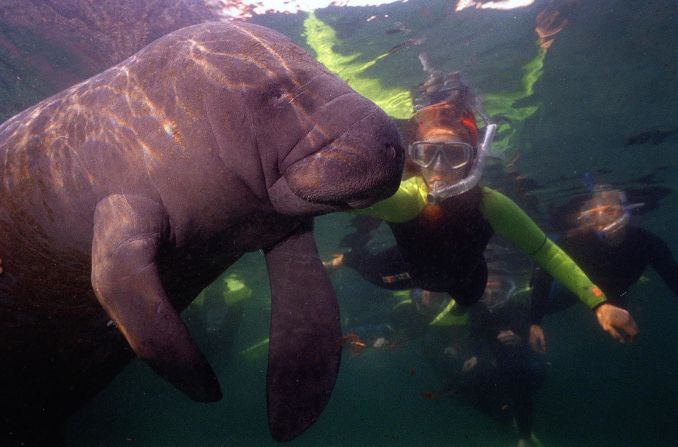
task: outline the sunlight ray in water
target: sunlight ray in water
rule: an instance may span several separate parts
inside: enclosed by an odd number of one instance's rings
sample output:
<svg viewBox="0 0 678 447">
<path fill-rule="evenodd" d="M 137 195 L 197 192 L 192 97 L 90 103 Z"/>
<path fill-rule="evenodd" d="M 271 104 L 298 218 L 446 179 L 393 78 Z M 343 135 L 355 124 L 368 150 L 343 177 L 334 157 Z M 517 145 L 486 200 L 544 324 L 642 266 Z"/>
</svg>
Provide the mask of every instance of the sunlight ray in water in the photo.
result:
<svg viewBox="0 0 678 447">
<path fill-rule="evenodd" d="M 405 3 L 409 0 L 257 0 L 206 0 L 206 4 L 218 12 L 224 17 L 250 18 L 254 15 L 258 15 L 270 13 L 288 13 L 307 12 L 332 6 L 339 7 L 354 7 L 387 5 L 393 3 Z M 484 2 L 472 0 L 458 0 L 455 9 L 456 13 L 471 8 L 482 10 L 510 10 L 529 7 L 534 4 L 534 0 L 504 0 Z"/>
</svg>

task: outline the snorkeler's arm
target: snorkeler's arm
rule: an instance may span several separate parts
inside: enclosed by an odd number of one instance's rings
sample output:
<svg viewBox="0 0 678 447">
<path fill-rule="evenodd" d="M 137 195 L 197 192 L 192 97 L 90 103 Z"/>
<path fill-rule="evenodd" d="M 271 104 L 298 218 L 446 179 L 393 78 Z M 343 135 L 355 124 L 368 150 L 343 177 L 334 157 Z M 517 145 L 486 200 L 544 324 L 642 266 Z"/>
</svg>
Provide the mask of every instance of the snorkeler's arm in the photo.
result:
<svg viewBox="0 0 678 447">
<path fill-rule="evenodd" d="M 530 304 L 530 314 L 529 316 L 531 324 L 541 324 L 544 317 L 549 311 L 551 306 L 551 302 L 549 298 L 553 282 L 553 277 L 542 268 L 538 266 L 534 270 L 532 281 Z"/>
<path fill-rule="evenodd" d="M 532 257 L 538 265 L 566 287 L 591 309 L 605 303 L 606 298 L 602 291 L 590 281 L 586 275 L 569 256 L 547 237 L 531 218 L 514 202 L 504 195 L 489 188 L 483 188 L 483 214 L 497 234 L 511 240 L 519 249 Z"/>
<path fill-rule="evenodd" d="M 644 237 L 646 246 L 650 254 L 650 262 L 652 266 L 672 291 L 677 298 L 678 296 L 678 265 L 676 260 L 666 242 L 656 235 L 646 230 L 640 229 L 641 233 Z"/>
<path fill-rule="evenodd" d="M 409 221 L 415 218 L 422 210 L 426 203 L 426 196 L 427 192 L 426 187 L 422 179 L 416 175 L 406 180 L 402 181 L 396 193 L 389 197 L 367 208 L 351 211 L 353 214 L 364 215 L 381 219 L 388 222 L 395 222 L 399 223 Z"/>
</svg>

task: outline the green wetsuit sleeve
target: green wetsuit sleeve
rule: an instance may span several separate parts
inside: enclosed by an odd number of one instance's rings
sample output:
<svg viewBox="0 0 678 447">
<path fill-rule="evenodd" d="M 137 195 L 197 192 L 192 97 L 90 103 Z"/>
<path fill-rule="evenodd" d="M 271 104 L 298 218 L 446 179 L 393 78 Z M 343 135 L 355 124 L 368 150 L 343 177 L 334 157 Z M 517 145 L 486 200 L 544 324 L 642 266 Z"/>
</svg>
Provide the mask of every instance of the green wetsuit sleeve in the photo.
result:
<svg viewBox="0 0 678 447">
<path fill-rule="evenodd" d="M 381 219 L 388 222 L 394 222 L 398 223 L 410 221 L 419 215 L 426 203 L 426 198 L 427 190 L 423 180 L 416 176 L 401 182 L 398 190 L 391 196 L 367 208 L 351 211 L 355 214 L 364 215 Z"/>
<path fill-rule="evenodd" d="M 514 202 L 504 195 L 489 188 L 484 188 L 482 210 L 484 216 L 497 234 L 510 240 L 522 251 L 531 256 L 537 264 L 566 287 L 591 309 L 606 301 L 606 297 L 598 287 L 594 285 L 586 275 L 566 253 L 550 240 L 529 216 Z"/>
</svg>

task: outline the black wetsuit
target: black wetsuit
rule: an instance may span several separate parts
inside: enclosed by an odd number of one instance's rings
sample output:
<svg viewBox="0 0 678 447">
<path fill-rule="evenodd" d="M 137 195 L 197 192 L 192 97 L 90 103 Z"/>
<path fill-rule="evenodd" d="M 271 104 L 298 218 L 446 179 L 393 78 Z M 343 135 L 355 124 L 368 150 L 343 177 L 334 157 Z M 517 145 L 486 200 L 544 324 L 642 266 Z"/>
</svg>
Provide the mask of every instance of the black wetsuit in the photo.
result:
<svg viewBox="0 0 678 447">
<path fill-rule="evenodd" d="M 527 343 L 529 332 L 529 307 L 526 302 L 518 300 L 509 300 L 501 306 L 491 311 L 484 305 L 474 306 L 471 315 L 471 332 L 470 336 L 471 350 L 478 359 L 476 366 L 467 373 L 459 386 L 455 387 L 457 395 L 469 401 L 490 415 L 501 420 L 508 420 L 513 415 L 520 437 L 524 439 L 530 439 L 533 422 L 534 395 L 544 382 L 546 374 L 546 365 L 543 355 L 534 352 Z M 514 346 L 500 342 L 497 337 L 503 331 L 509 330 L 521 338 Z"/>
<path fill-rule="evenodd" d="M 494 232 L 489 223 L 484 218 L 480 209 L 481 188 L 475 188 L 467 193 L 446 200 L 439 205 L 429 205 L 413 220 L 402 223 L 388 222 L 398 245 L 371 254 L 364 245 L 353 244 L 352 250 L 345 255 L 344 265 L 355 269 L 367 280 L 381 287 L 394 290 L 417 288 L 450 293 L 459 304 L 474 304 L 482 295 L 487 281 L 487 266 L 483 253 Z"/>
<path fill-rule="evenodd" d="M 637 282 L 647 266 L 651 265 L 678 298 L 678 265 L 666 243 L 653 233 L 638 227 L 631 226 L 627 230 L 627 234 L 623 242 L 617 246 L 608 245 L 591 232 L 573 233 L 560 239 L 557 243 L 603 291 L 611 304 L 623 307 L 627 305 L 628 289 Z M 539 325 L 544 316 L 564 309 L 576 303 L 578 299 L 562 287 L 555 291 L 552 276 L 537 267 L 533 281 L 531 321 Z"/>
<path fill-rule="evenodd" d="M 545 380 L 547 370 L 544 356 L 533 351 L 527 343 L 529 335 L 529 301 L 524 298 L 515 297 L 489 309 L 484 299 L 469 309 L 466 315 L 471 317 L 465 321 L 461 320 L 449 325 L 430 325 L 423 321 L 421 327 L 425 328 L 424 353 L 428 361 L 444 383 L 443 393 L 457 396 L 498 420 L 509 422 L 514 419 L 521 438 L 530 439 L 533 424 L 534 396 Z M 503 343 L 496 338 L 501 332 L 509 329 L 521 338 L 514 344 Z M 468 371 L 464 371 L 464 363 L 476 356 L 477 364 Z M 392 318 L 391 322 L 398 331 L 403 331 Z M 410 314 L 417 314 L 409 307 Z M 412 325 L 405 329 L 411 331 Z M 398 309 L 406 307 L 402 304 Z"/>
</svg>

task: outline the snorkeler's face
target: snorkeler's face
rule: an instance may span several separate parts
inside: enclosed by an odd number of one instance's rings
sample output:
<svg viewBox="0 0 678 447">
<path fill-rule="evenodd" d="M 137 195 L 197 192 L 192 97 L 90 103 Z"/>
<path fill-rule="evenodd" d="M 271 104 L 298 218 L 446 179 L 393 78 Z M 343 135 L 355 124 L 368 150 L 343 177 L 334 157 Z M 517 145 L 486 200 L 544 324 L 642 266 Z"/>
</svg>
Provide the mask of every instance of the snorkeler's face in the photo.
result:
<svg viewBox="0 0 678 447">
<path fill-rule="evenodd" d="M 578 219 L 581 225 L 589 227 L 598 234 L 603 241 L 611 245 L 615 245 L 621 242 L 624 238 L 629 218 L 628 213 L 620 203 L 608 204 L 600 203 L 580 212 Z"/>
<path fill-rule="evenodd" d="M 440 131 L 427 133 L 422 139 L 412 144 L 410 148 L 410 156 L 414 162 L 420 165 L 423 178 L 429 188 L 434 189 L 457 183 L 464 178 L 468 171 L 468 167 L 471 163 L 474 155 L 474 150 L 470 145 L 451 132 Z"/>
</svg>

